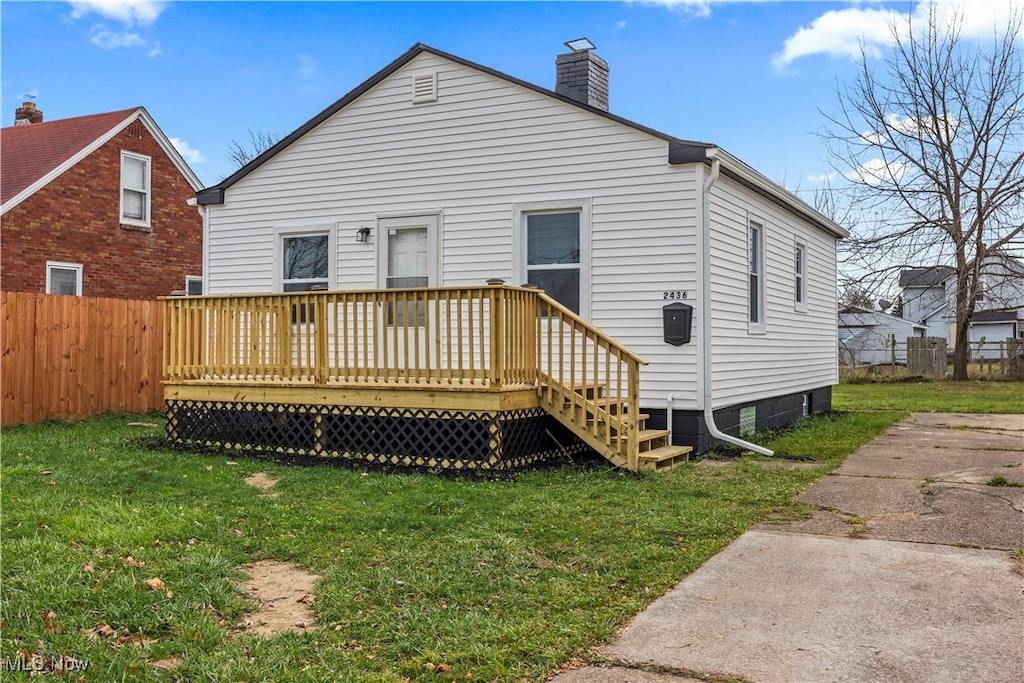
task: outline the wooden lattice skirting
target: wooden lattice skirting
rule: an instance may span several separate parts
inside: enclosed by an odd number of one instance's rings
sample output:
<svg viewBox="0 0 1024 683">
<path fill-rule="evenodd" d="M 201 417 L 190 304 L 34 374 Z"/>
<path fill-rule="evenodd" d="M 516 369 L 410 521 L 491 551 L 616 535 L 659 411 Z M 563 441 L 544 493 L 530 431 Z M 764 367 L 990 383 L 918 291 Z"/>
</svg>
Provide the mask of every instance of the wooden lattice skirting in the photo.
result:
<svg viewBox="0 0 1024 683">
<path fill-rule="evenodd" d="M 491 412 L 383 407 L 338 406 L 180 400 L 167 400 L 167 434 L 175 443 L 272 454 L 332 457 L 382 466 L 434 470 L 511 472 L 549 459 L 578 455 L 590 449 L 542 408 L 531 408 Z"/>
</svg>

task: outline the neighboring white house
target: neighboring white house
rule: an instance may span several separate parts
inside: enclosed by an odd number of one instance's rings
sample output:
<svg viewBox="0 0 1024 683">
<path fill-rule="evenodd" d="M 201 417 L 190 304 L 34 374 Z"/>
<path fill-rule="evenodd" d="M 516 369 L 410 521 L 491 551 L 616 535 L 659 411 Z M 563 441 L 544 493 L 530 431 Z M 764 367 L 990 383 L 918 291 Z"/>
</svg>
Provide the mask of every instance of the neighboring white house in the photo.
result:
<svg viewBox="0 0 1024 683">
<path fill-rule="evenodd" d="M 905 363 L 907 351 L 907 337 L 926 337 L 927 329 L 924 325 L 878 311 L 872 311 L 860 308 L 850 308 L 839 313 L 839 356 L 840 364 L 847 366 L 867 365 L 892 362 Z"/>
<path fill-rule="evenodd" d="M 719 147 L 672 137 L 607 112 L 608 67 L 589 49 L 558 56 L 556 90 L 548 90 L 418 43 L 395 61 L 228 178 L 197 194 L 206 216 L 205 271 L 209 294 L 300 290 L 479 285 L 490 278 L 537 285 L 649 361 L 641 373 L 641 405 L 655 427 L 672 413 L 673 442 L 703 449 L 710 442 L 705 407 L 713 407 L 717 427 L 731 434 L 778 426 L 809 413 L 831 409 L 831 386 L 837 382 L 836 245 L 847 231 Z M 690 342 L 676 346 L 664 340 L 663 306 L 681 303 L 693 306 L 693 333 Z M 302 251 L 301 267 L 290 257 Z"/>
<path fill-rule="evenodd" d="M 981 354 L 987 357 L 1000 355 L 995 344 L 1008 338 L 1024 337 L 1024 264 L 1008 254 L 996 252 L 984 260 L 981 269 L 981 288 L 975 304 L 976 308 L 968 333 L 970 342 L 985 341 L 994 345 L 981 348 Z M 955 270 L 947 265 L 904 269 L 900 274 L 899 283 L 903 290 L 903 318 L 926 327 L 928 336 L 943 337 L 952 349 L 955 339 L 955 311 L 954 304 L 956 280 Z"/>
</svg>

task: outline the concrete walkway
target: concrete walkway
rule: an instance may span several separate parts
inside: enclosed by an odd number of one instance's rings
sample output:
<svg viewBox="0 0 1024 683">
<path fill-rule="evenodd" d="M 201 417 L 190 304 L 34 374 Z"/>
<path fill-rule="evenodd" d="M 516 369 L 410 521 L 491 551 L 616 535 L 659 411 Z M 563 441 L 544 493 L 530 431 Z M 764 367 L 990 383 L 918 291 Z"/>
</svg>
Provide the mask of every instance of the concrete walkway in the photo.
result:
<svg viewBox="0 0 1024 683">
<path fill-rule="evenodd" d="M 850 456 L 842 466 L 810 487 L 799 499 L 818 508 L 811 520 L 783 525 L 763 525 L 747 532 L 635 618 L 602 653 L 617 666 L 580 668 L 554 677 L 556 683 L 675 683 L 698 680 L 768 682 L 876 681 L 926 683 L 1024 681 L 1024 564 L 1015 551 L 1024 547 L 1024 487 L 989 484 L 1024 482 L 1024 416 L 914 414 Z"/>
</svg>

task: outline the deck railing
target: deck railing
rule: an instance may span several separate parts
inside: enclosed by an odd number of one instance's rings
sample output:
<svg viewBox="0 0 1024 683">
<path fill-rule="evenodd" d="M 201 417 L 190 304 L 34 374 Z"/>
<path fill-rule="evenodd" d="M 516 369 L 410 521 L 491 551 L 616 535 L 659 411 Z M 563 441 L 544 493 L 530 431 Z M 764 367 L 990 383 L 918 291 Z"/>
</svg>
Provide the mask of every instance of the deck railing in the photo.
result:
<svg viewBox="0 0 1024 683">
<path fill-rule="evenodd" d="M 165 369 L 170 382 L 210 382 L 401 387 L 476 388 L 494 390 L 511 387 L 534 386 L 548 409 L 575 423 L 579 435 L 623 452 L 635 453 L 640 357 L 537 289 L 492 285 L 486 286 L 165 298 Z"/>
</svg>

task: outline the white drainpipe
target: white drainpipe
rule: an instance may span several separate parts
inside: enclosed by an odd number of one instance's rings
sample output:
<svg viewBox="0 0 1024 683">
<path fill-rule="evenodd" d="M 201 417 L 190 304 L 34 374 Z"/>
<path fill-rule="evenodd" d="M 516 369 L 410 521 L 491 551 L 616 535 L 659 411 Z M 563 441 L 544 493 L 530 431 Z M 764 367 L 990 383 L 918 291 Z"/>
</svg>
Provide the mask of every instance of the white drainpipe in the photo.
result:
<svg viewBox="0 0 1024 683">
<path fill-rule="evenodd" d="M 712 437 L 770 457 L 775 453 L 768 449 L 721 432 L 714 421 L 712 396 L 711 291 L 710 200 L 709 193 L 720 174 L 720 160 L 715 149 L 708 153 L 711 160 L 711 172 L 703 186 L 702 207 L 702 254 L 703 266 L 701 327 L 703 351 L 702 355 L 703 391 L 702 401 L 705 423 Z M 668 415 L 671 421 L 671 403 L 673 396 L 668 397 L 669 404 Z"/>
</svg>

